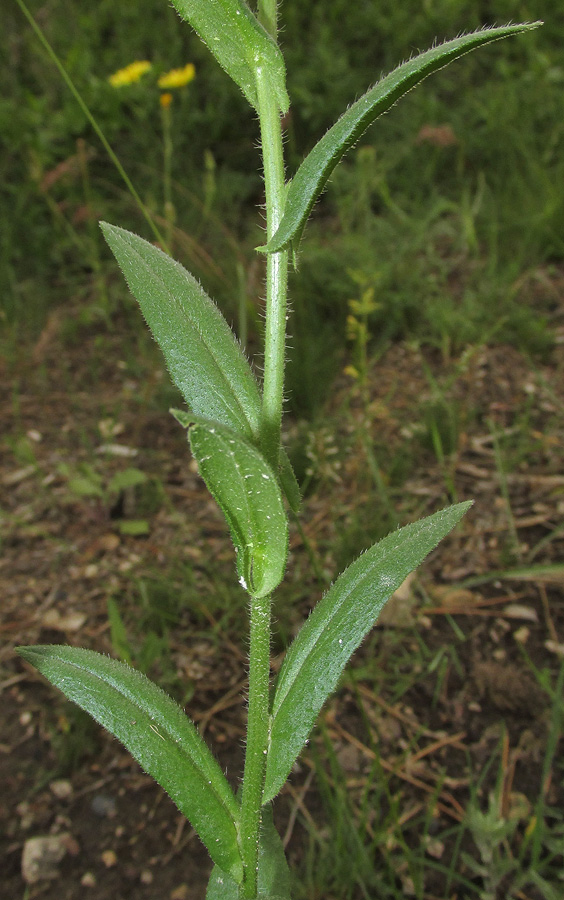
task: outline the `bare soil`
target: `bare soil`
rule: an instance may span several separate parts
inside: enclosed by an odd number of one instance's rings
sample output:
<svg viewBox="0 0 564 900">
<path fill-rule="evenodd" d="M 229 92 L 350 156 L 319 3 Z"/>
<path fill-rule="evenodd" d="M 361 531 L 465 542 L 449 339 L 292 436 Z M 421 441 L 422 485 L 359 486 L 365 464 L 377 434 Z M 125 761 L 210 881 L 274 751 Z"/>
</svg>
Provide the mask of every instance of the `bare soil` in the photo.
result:
<svg viewBox="0 0 564 900">
<path fill-rule="evenodd" d="M 3 784 L 0 819 L 1 897 L 52 900 L 202 900 L 210 867 L 206 852 L 175 806 L 115 741 L 81 715 L 13 652 L 17 644 L 68 643 L 116 655 L 108 620 L 108 599 L 116 601 L 137 650 L 144 639 L 134 623 L 167 640 L 168 651 L 149 665 L 149 674 L 169 688 L 203 729 L 235 787 L 241 771 L 246 665 L 245 600 L 220 600 L 233 574 L 233 558 L 225 528 L 190 459 L 184 434 L 165 410 L 175 402 L 157 356 L 140 341 L 141 358 L 123 360 L 123 346 L 134 343 L 126 322 L 78 328 L 71 338 L 55 316 L 36 345 L 2 366 L 1 535 L 0 763 Z M 458 499 L 476 499 L 460 530 L 446 540 L 392 602 L 386 616 L 356 656 L 354 686 L 347 680 L 324 714 L 354 798 L 377 752 L 407 819 L 432 803 L 437 832 L 462 820 L 474 778 L 484 804 L 500 770 L 487 764 L 499 752 L 502 767 L 501 814 L 520 816 L 515 847 L 523 839 L 541 791 L 549 807 L 563 807 L 564 791 L 558 751 L 554 770 L 542 773 L 553 704 L 534 670 L 555 681 L 564 652 L 564 509 L 564 330 L 556 323 L 558 341 L 550 359 L 534 366 L 511 347 L 480 348 L 453 364 L 405 345 L 391 346 L 371 376 L 364 401 L 345 376 L 336 386 L 325 416 L 329 439 L 308 458 L 314 476 L 302 515 L 306 535 L 326 574 L 346 560 L 356 523 L 366 522 L 366 545 L 380 501 L 357 437 L 365 430 L 380 461 L 407 452 L 408 479 L 402 487 L 387 486 L 403 523 L 449 503 L 449 479 Z M 307 837 L 304 822 L 324 817 L 308 752 L 277 804 L 277 819 L 293 863 L 299 867 Z M 282 648 L 321 592 L 299 533 L 293 528 L 288 586 L 281 593 L 272 669 L 279 667 Z M 381 693 L 365 672 L 393 667 L 398 656 L 420 659 L 418 634 L 433 657 L 456 642 L 457 658 L 446 655 L 440 670 L 416 671 L 404 691 L 394 694 L 392 679 L 381 677 Z M 26 884 L 22 874 L 22 854 L 29 838 L 64 834 L 65 852 L 49 878 Z M 425 409 L 440 430 L 452 409 L 456 410 L 455 437 L 442 462 L 433 448 Z M 149 477 L 142 489 L 107 491 L 113 474 L 133 465 Z M 72 478 L 90 478 L 86 465 L 99 474 L 99 495 L 82 493 Z M 425 897 L 444 897 L 444 884 L 438 874 L 430 880 Z M 142 584 L 160 585 L 161 599 L 142 598 Z M 128 535 L 126 522 L 147 522 L 146 534 Z M 426 365 L 443 388 L 439 399 L 430 387 Z M 308 430 L 296 423 L 289 429 L 289 443 Z M 542 895 L 530 888 L 514 896 L 535 900 Z M 429 848 L 443 863 L 450 848 Z M 183 603 L 169 605 L 177 589 Z M 500 470 L 499 446 L 507 468 Z M 470 839 L 466 849 L 479 857 Z"/>
</svg>

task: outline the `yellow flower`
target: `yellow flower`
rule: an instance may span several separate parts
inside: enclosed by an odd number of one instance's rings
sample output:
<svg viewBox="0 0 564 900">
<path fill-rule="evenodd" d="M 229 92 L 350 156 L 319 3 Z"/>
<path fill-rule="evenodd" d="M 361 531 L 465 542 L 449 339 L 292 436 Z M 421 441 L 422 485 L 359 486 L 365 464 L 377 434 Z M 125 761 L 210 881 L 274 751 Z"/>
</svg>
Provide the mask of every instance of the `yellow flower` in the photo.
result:
<svg viewBox="0 0 564 900">
<path fill-rule="evenodd" d="M 190 83 L 195 78 L 195 66 L 191 63 L 188 64 L 182 68 L 173 69 L 167 73 L 160 76 L 158 80 L 158 86 L 163 89 L 172 89 L 182 87 Z"/>
<path fill-rule="evenodd" d="M 160 95 L 160 104 L 163 109 L 167 109 L 171 105 L 173 97 L 172 94 L 167 92 Z"/>
<path fill-rule="evenodd" d="M 135 83 L 148 71 L 152 68 L 152 64 L 148 61 L 134 61 L 124 68 L 117 71 L 109 77 L 108 82 L 115 88 L 117 88 Z"/>
</svg>

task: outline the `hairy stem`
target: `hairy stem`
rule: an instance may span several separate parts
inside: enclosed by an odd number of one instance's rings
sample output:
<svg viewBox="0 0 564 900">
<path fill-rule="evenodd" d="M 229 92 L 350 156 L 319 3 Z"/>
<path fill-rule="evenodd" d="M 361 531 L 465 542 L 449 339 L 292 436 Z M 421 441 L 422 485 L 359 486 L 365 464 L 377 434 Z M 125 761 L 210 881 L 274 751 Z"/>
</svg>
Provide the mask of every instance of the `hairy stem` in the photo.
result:
<svg viewBox="0 0 564 900">
<path fill-rule="evenodd" d="M 241 802 L 241 848 L 244 871 L 244 879 L 239 896 L 252 900 L 256 898 L 262 799 L 264 786 L 269 733 L 270 621 L 271 597 L 258 600 L 251 597 L 250 618 L 250 658 L 247 744 Z M 276 472 L 278 468 L 283 395 L 288 257 L 286 251 L 268 255 L 263 400 L 261 419 L 261 444 L 264 455 Z M 279 111 L 267 72 L 260 67 L 257 71 L 257 88 L 264 170 L 268 237 L 274 234 L 282 217 L 285 194 L 282 136 Z M 259 4 L 259 11 L 276 6 L 266 1 Z"/>
<path fill-rule="evenodd" d="M 288 266 L 288 255 L 286 251 L 268 254 L 267 260 L 264 376 L 261 427 L 261 448 L 266 458 L 277 472 L 278 465 L 283 398 L 286 322 L 286 309 Z M 267 228 L 268 240 L 275 233 L 283 213 L 285 198 L 284 167 L 281 122 L 278 108 L 267 72 L 259 67 L 257 71 L 257 86 L 265 185 Z"/>
<path fill-rule="evenodd" d="M 263 26 L 276 41 L 277 34 L 277 0 L 258 0 L 258 16 L 259 20 Z"/>
<path fill-rule="evenodd" d="M 244 880 L 240 890 L 240 897 L 254 899 L 257 895 L 258 856 L 262 799 L 265 776 L 269 729 L 270 628 L 270 596 L 259 600 L 251 597 L 250 651 L 247 744 L 241 802 L 241 849 L 244 871 Z"/>
</svg>

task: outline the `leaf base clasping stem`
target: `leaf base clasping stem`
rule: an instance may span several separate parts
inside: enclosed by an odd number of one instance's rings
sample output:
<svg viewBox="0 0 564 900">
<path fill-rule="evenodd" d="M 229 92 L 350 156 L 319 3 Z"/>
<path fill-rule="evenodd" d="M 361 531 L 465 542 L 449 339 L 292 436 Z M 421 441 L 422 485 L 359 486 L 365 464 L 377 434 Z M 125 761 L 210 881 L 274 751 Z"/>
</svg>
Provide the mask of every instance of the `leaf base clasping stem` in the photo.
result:
<svg viewBox="0 0 564 900">
<path fill-rule="evenodd" d="M 274 470 L 278 471 L 282 410 L 285 354 L 288 265 L 288 251 L 281 251 L 267 255 L 266 292 L 266 313 L 263 392 L 261 424 L 260 428 L 262 452 Z M 284 165 L 281 123 L 278 106 L 272 90 L 268 73 L 262 66 L 257 71 L 257 87 L 264 171 L 268 239 L 275 233 L 281 220 L 285 202 Z"/>
</svg>

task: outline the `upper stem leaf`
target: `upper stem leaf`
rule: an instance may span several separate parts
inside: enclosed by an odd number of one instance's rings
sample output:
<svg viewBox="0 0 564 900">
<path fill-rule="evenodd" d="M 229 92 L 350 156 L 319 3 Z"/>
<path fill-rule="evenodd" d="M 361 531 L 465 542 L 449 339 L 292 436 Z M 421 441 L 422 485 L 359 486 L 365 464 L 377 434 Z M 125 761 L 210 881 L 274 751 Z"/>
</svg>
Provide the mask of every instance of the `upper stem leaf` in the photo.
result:
<svg viewBox="0 0 564 900">
<path fill-rule="evenodd" d="M 393 532 L 364 553 L 343 572 L 318 604 L 301 629 L 288 651 L 278 677 L 271 713 L 271 728 L 263 802 L 271 800 L 282 787 L 327 697 L 332 693 L 347 662 L 374 624 L 384 604 L 407 576 L 457 523 L 470 506 L 471 501 L 452 506 L 424 519 Z"/>
<path fill-rule="evenodd" d="M 296 250 L 309 215 L 315 202 L 323 190 L 332 172 L 347 150 L 351 148 L 366 129 L 408 91 L 429 75 L 476 48 L 504 37 L 538 27 L 542 22 L 536 22 L 483 29 L 436 46 L 405 62 L 377 83 L 348 109 L 316 145 L 302 163 L 289 186 L 284 215 L 276 232 L 262 250 L 276 252 L 287 247 L 291 243 Z"/>
<path fill-rule="evenodd" d="M 213 861 L 240 883 L 242 877 L 242 864 L 237 838 L 238 803 L 218 764 L 192 722 L 171 698 L 139 672 L 122 663 L 92 651 L 73 647 L 43 646 L 18 647 L 18 652 L 60 690 L 121 741 L 143 768 L 166 790 L 182 813 L 188 818 L 206 846 Z"/>
<path fill-rule="evenodd" d="M 190 445 L 200 473 L 210 492 L 221 508 L 229 526 L 237 557 L 237 568 L 242 586 L 256 599 L 265 597 L 273 591 L 283 578 L 286 563 L 288 542 L 288 524 L 278 480 L 260 451 L 235 433 L 216 423 L 203 420 L 178 411 L 173 411 L 178 420 L 189 427 Z"/>
<path fill-rule="evenodd" d="M 257 110 L 256 69 L 264 66 L 269 72 L 276 101 L 283 115 L 289 110 L 289 100 L 286 89 L 286 74 L 283 56 L 277 44 L 263 27 L 243 0 L 172 0 L 174 6 L 182 18 L 188 21 L 230 77 L 240 87 L 248 101 Z"/>
<path fill-rule="evenodd" d="M 193 276 L 177 262 L 150 243 L 129 231 L 103 222 L 100 227 L 148 324 L 164 355 L 172 379 L 181 392 L 193 413 L 226 426 L 258 444 L 261 409 L 261 399 L 258 386 L 249 364 L 232 331 L 216 305 Z M 281 448 L 278 476 L 291 507 L 296 513 L 300 503 L 299 490 L 291 464 L 285 451 Z"/>
<path fill-rule="evenodd" d="M 258 439 L 261 402 L 258 386 L 247 361 L 233 333 L 219 310 L 194 277 L 176 261 L 142 238 L 119 227 L 101 223 L 102 231 L 151 330 L 162 350 L 173 381 L 181 391 L 189 407 L 198 415 L 217 421 L 250 438 Z"/>
</svg>

